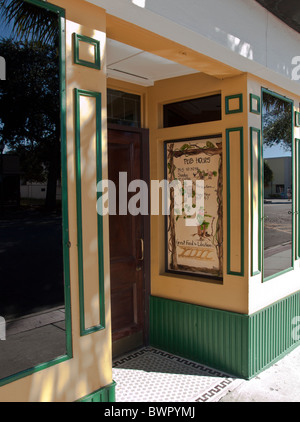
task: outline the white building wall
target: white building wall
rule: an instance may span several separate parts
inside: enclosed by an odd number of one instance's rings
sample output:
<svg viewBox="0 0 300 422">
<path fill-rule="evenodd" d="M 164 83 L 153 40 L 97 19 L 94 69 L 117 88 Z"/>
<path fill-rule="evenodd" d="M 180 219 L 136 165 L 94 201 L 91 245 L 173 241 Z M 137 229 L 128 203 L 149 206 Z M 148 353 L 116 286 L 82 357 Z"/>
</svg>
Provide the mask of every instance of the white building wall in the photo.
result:
<svg viewBox="0 0 300 422">
<path fill-rule="evenodd" d="M 267 80 L 295 93 L 300 94 L 300 80 L 291 80 L 296 65 L 292 58 L 299 57 L 300 64 L 300 34 L 289 27 L 261 6 L 254 0 L 93 0 L 85 0 L 104 8 L 110 14 L 142 27 L 236 68 L 242 71 L 248 72 Z M 298 73 L 300 78 L 300 69 Z"/>
</svg>

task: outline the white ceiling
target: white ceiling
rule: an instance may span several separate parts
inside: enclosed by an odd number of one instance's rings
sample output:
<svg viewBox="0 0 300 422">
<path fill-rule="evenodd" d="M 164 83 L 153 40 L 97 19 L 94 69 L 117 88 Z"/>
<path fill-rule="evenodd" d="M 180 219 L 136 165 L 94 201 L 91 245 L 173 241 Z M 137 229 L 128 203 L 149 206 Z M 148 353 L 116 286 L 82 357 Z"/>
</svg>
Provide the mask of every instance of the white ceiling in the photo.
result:
<svg viewBox="0 0 300 422">
<path fill-rule="evenodd" d="M 155 81 L 195 73 L 199 72 L 198 71 L 176 63 L 136 48 L 124 44 L 108 38 L 107 43 L 107 69 L 108 77 L 123 80 L 144 86 L 149 86 L 153 85 Z"/>
</svg>

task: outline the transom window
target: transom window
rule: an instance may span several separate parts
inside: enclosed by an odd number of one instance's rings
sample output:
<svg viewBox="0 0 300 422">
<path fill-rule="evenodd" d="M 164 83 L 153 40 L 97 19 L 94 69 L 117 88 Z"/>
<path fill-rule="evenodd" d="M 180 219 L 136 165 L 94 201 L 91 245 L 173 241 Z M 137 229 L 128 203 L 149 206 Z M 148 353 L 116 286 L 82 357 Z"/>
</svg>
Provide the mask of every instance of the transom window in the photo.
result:
<svg viewBox="0 0 300 422">
<path fill-rule="evenodd" d="M 141 126 L 141 97 L 138 95 L 116 90 L 112 89 L 107 89 L 107 103 L 108 123 L 115 124 L 130 126 L 140 128 Z"/>
<path fill-rule="evenodd" d="M 163 108 L 163 124 L 165 128 L 170 127 L 186 125 L 221 120 L 221 94 L 214 95 L 167 104 Z"/>
</svg>

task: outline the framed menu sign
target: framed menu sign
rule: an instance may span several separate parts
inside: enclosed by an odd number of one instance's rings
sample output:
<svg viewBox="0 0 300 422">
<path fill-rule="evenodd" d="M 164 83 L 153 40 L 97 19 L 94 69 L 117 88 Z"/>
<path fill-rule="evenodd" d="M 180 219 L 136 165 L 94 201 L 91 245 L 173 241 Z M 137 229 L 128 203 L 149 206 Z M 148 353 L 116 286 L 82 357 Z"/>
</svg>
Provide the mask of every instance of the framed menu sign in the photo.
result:
<svg viewBox="0 0 300 422">
<path fill-rule="evenodd" d="M 178 204 L 178 193 L 174 194 L 175 189 L 169 189 L 169 207 L 166 219 L 166 268 L 167 272 L 186 273 L 194 275 L 200 275 L 216 279 L 221 279 L 223 275 L 223 184 L 222 141 L 221 137 L 215 136 L 211 137 L 192 138 L 165 142 L 165 178 L 170 186 L 179 186 L 181 191 L 181 197 Z M 195 204 L 200 197 L 201 207 Z"/>
</svg>

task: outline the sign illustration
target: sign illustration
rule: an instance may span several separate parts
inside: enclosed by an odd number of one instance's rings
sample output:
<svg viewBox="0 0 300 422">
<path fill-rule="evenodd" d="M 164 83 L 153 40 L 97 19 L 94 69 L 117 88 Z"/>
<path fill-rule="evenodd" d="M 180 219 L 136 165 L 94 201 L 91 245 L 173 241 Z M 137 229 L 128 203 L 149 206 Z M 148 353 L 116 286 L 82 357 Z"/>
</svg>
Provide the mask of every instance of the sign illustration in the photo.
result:
<svg viewBox="0 0 300 422">
<path fill-rule="evenodd" d="M 223 258 L 223 185 L 222 152 L 222 139 L 218 137 L 209 137 L 205 138 L 189 139 L 177 141 L 165 141 L 165 168 L 168 182 L 179 181 L 183 187 L 188 180 L 192 187 L 188 193 L 182 187 L 182 197 L 191 196 L 194 201 L 192 206 L 196 211 L 193 217 L 184 200 L 181 211 L 174 198 L 174 194 L 170 193 L 170 212 L 167 218 L 166 230 L 167 260 L 167 271 L 190 273 L 218 278 L 222 278 Z M 196 188 L 198 180 L 202 181 L 203 209 L 197 210 L 195 205 L 197 194 Z M 192 218 L 197 223 L 189 225 L 187 220 Z"/>
</svg>

